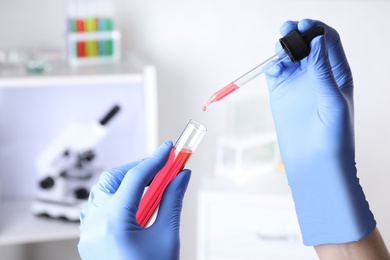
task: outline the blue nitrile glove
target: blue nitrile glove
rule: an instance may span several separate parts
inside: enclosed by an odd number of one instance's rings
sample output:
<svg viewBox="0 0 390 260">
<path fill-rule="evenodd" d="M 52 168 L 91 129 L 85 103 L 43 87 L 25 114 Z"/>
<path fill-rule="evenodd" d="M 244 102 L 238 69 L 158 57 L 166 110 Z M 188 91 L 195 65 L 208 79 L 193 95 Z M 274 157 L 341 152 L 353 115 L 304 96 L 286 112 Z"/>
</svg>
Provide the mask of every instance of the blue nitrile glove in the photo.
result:
<svg viewBox="0 0 390 260">
<path fill-rule="evenodd" d="M 286 61 L 271 67 L 265 72 L 270 94 L 270 101 L 282 159 L 285 167 L 289 185 L 291 189 L 305 245 L 315 245 L 331 243 L 342 243 L 360 240 L 375 229 L 376 223 L 368 205 L 356 174 L 355 162 L 353 96 L 353 84 L 352 75 L 338 33 L 332 28 L 320 22 L 306 19 L 299 22 L 286 22 L 281 28 L 281 34 L 285 35 L 292 30 L 305 31 L 316 25 L 321 24 L 325 27 L 326 34 L 313 39 L 310 45 L 311 51 L 308 57 L 295 64 L 290 61 Z"/>
<path fill-rule="evenodd" d="M 143 228 L 136 222 L 136 212 L 144 189 L 156 174 L 165 164 L 172 146 L 172 142 L 168 141 L 161 146 L 152 156 L 147 159 L 109 170 L 102 174 L 97 184 L 93 188 L 88 203 L 81 213 L 80 236 L 78 248 L 82 260 L 106 260 L 110 259 L 121 260 L 148 260 L 153 259 L 170 260 L 179 259 L 180 242 L 179 237 L 180 217 L 183 199 L 191 174 L 190 170 L 183 170 L 168 186 L 164 193 L 155 222 L 149 228 Z"/>
</svg>

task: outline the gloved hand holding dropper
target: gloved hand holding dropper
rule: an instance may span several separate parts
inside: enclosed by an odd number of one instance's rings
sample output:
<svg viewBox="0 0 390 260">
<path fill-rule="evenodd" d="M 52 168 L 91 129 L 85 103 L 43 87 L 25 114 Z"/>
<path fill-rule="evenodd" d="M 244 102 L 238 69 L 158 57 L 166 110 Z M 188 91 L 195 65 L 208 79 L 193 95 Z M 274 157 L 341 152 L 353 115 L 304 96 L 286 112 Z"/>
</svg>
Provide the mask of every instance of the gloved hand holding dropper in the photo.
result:
<svg viewBox="0 0 390 260">
<path fill-rule="evenodd" d="M 341 244 L 362 240 L 374 231 L 376 227 L 376 222 L 370 210 L 358 178 L 355 163 L 354 124 L 353 84 L 351 71 L 338 34 L 334 29 L 320 22 L 306 19 L 299 22 L 286 22 L 281 29 L 282 36 L 293 30 L 303 32 L 319 24 L 325 27 L 326 34 L 313 39 L 310 44 L 310 52 L 308 57 L 299 62 L 294 63 L 287 59 L 269 68 L 265 72 L 270 94 L 270 101 L 281 154 L 286 171 L 289 185 L 291 188 L 298 218 L 305 245 Z"/>
</svg>

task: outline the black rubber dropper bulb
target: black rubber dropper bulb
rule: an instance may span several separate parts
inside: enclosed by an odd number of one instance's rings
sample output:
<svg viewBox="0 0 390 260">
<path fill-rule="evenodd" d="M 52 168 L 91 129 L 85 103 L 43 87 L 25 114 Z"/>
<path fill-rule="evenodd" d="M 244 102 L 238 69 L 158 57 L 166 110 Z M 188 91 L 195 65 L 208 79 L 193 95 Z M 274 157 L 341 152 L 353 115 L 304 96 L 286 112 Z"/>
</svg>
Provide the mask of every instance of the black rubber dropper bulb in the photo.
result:
<svg viewBox="0 0 390 260">
<path fill-rule="evenodd" d="M 289 57 L 293 63 L 297 62 L 308 56 L 310 52 L 310 42 L 316 37 L 325 34 L 325 28 L 321 25 L 317 25 L 308 30 L 304 32 L 300 33 L 296 30 L 292 31 L 285 36 L 279 39 L 279 43 L 280 42 L 285 52 Z"/>
</svg>

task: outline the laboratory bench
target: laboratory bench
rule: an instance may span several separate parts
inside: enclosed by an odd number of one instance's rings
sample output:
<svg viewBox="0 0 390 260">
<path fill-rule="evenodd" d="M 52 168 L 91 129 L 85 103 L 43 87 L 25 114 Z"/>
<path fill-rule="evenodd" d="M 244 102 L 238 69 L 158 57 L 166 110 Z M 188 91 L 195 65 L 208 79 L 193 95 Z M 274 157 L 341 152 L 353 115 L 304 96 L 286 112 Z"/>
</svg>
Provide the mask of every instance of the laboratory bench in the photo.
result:
<svg viewBox="0 0 390 260">
<path fill-rule="evenodd" d="M 29 243 L 38 243 L 59 240 L 64 240 L 78 238 L 79 232 L 79 223 L 55 219 L 50 219 L 33 215 L 30 210 L 31 200 L 23 199 L 7 199 L 9 200 L 2 201 L 0 205 L 0 246 Z"/>
<path fill-rule="evenodd" d="M 153 152 L 157 146 L 157 75 L 155 67 L 151 65 L 143 65 L 137 66 L 132 63 L 124 62 L 91 66 L 70 67 L 65 62 L 53 63 L 49 71 L 38 74 L 27 73 L 24 68 L 0 68 L 0 163 L 2 167 L 0 171 L 0 259 L 7 258 L 3 255 L 7 247 L 11 248 L 20 245 L 49 243 L 54 241 L 66 243 L 71 240 L 77 240 L 79 235 L 79 223 L 33 215 L 31 208 L 31 203 L 37 191 L 36 155 L 72 120 L 94 120 L 115 103 L 121 106 L 119 114 L 109 124 L 108 134 L 96 148 L 99 164 L 105 168 L 120 165 L 129 161 L 145 157 Z M 115 155 L 111 151 L 119 151 Z M 73 248 L 77 253 L 77 246 Z"/>
</svg>

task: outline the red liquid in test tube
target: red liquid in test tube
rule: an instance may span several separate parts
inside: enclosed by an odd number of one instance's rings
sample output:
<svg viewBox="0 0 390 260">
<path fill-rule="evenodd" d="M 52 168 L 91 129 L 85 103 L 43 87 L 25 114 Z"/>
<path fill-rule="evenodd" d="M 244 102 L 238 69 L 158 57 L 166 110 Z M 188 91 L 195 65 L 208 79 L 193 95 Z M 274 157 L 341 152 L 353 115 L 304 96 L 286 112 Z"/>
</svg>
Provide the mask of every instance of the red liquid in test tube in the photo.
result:
<svg viewBox="0 0 390 260">
<path fill-rule="evenodd" d="M 80 57 L 86 57 L 86 43 L 83 41 L 78 41 L 77 44 L 77 56 Z M 85 32 L 85 24 L 83 19 L 79 18 L 76 21 L 76 26 L 77 32 Z"/>
<path fill-rule="evenodd" d="M 191 119 L 170 152 L 168 159 L 164 167 L 158 172 L 148 188 L 142 198 L 136 215 L 136 219 L 140 226 L 145 227 L 147 226 L 151 218 L 157 209 L 161 201 L 164 192 L 169 183 L 171 182 L 184 167 L 186 163 L 202 139 L 207 130 L 205 126 L 198 122 Z"/>
<path fill-rule="evenodd" d="M 191 155 L 193 151 L 184 150 L 178 151 L 177 155 L 175 146 L 171 151 L 168 160 L 166 164 L 158 173 L 153 180 L 148 189 L 145 193 L 140 203 L 136 217 L 139 224 L 143 227 L 145 227 L 160 203 L 163 193 L 165 189 L 168 185 L 184 167 L 185 164 Z"/>
</svg>

